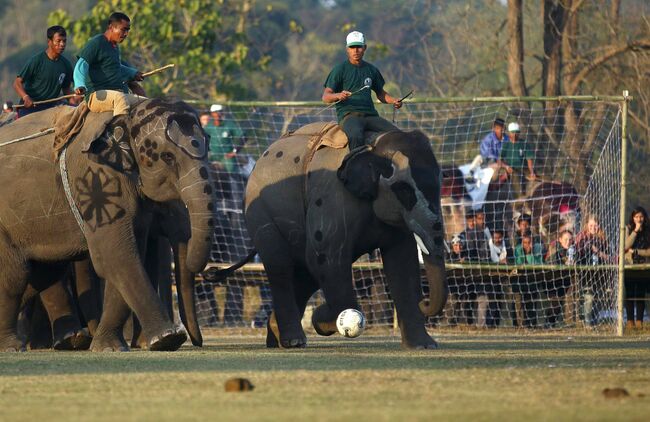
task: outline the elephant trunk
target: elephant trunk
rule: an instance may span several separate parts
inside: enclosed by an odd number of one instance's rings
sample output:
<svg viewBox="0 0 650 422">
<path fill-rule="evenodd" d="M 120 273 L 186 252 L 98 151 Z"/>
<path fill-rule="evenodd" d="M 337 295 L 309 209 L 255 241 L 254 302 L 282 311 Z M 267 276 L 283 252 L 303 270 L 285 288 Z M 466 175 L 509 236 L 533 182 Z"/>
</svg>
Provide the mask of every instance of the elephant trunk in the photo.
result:
<svg viewBox="0 0 650 422">
<path fill-rule="evenodd" d="M 428 299 L 422 300 L 419 305 L 421 312 L 427 316 L 433 316 L 441 314 L 445 306 L 448 295 L 448 287 L 447 283 L 444 259 L 437 259 L 425 255 L 423 257 L 429 288 L 429 294 Z"/>
<path fill-rule="evenodd" d="M 202 335 L 197 319 L 195 297 L 195 274 L 188 270 L 186 261 L 188 250 L 187 243 L 180 242 L 174 246 L 175 268 L 175 275 L 177 283 L 179 301 L 178 299 L 180 317 L 189 334 L 191 341 L 194 346 L 201 347 L 203 342 Z"/>
<path fill-rule="evenodd" d="M 209 173 L 205 167 L 201 167 L 201 171 L 198 171 L 197 177 L 192 181 L 187 182 L 186 186 L 181 186 L 181 198 L 187 207 L 190 218 L 191 230 L 191 236 L 188 243 L 187 258 L 186 265 L 188 270 L 193 273 L 197 273 L 203 270 L 207 263 L 212 244 L 215 216 L 214 210 L 215 210 L 213 191 L 212 185 Z M 197 182 L 202 179 L 205 180 L 205 183 Z"/>
</svg>

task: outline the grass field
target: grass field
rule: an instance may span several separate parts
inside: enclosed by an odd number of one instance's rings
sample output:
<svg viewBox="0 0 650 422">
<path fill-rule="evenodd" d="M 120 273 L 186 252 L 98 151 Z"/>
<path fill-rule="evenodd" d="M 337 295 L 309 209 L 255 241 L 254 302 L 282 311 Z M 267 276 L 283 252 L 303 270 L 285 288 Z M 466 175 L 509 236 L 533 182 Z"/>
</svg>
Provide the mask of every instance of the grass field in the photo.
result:
<svg viewBox="0 0 650 422">
<path fill-rule="evenodd" d="M 650 420 L 650 342 L 649 338 L 527 337 L 445 335 L 438 338 L 441 346 L 437 351 L 401 351 L 397 337 L 366 336 L 353 340 L 311 337 L 308 349 L 290 351 L 265 349 L 261 337 L 210 338 L 202 349 L 187 347 L 172 353 L 139 351 L 117 354 L 35 351 L 19 354 L 0 354 L 0 421 L 32 420 L 371 420 Z M 253 392 L 225 393 L 224 382 L 231 377 L 246 377 L 256 386 Z M 626 398 L 606 398 L 602 393 L 604 388 L 624 387 L 631 395 Z"/>
</svg>

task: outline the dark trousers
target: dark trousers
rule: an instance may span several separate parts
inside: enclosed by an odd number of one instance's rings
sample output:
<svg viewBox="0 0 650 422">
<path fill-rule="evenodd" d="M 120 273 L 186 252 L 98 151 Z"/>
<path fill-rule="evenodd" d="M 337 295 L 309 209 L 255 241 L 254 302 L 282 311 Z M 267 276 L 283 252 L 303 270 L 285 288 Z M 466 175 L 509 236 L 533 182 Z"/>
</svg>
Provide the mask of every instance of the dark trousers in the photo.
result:
<svg viewBox="0 0 650 422">
<path fill-rule="evenodd" d="M 365 145 L 364 131 L 385 132 L 399 129 L 393 124 L 381 117 L 352 112 L 347 114 L 340 123 L 341 128 L 347 135 L 349 143 L 349 149 L 352 150 L 358 147 Z"/>
</svg>

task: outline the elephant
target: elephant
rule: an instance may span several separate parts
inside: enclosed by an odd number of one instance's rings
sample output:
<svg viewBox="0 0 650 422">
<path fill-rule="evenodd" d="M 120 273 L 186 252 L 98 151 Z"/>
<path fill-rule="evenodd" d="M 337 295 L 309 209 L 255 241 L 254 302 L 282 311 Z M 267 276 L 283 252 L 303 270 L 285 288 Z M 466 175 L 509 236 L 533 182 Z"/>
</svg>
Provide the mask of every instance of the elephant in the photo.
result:
<svg viewBox="0 0 650 422">
<path fill-rule="evenodd" d="M 106 113 L 89 113 L 81 131 L 62 150 L 57 160 L 53 156 L 54 131 L 44 130 L 62 109 L 58 107 L 22 118 L 0 129 L 0 267 L 4 269 L 0 274 L 0 350 L 21 350 L 22 346 L 16 334 L 16 322 L 22 295 L 35 274 L 40 274 L 46 286 L 62 277 L 62 263 L 90 257 L 98 275 L 106 280 L 105 301 L 112 305 L 105 309 L 91 345 L 92 350 L 123 350 L 127 347 L 121 334 L 124 318 L 132 310 L 140 320 L 149 350 L 177 350 L 187 337 L 185 330 L 172 323 L 150 282 L 143 265 L 147 234 L 153 215 L 146 202 L 163 203 L 180 199 L 187 208 L 191 225 L 191 237 L 187 244 L 187 269 L 196 273 L 206 266 L 211 245 L 214 220 L 214 196 L 207 158 L 207 139 L 194 110 L 183 102 L 164 99 L 148 99 L 132 107 L 130 114 L 108 119 Z M 108 124 L 94 131 L 86 127 L 97 127 L 97 119 L 106 119 Z"/>
<path fill-rule="evenodd" d="M 395 305 L 401 331 L 401 345 L 406 348 L 436 348 L 437 344 L 425 329 L 426 316 L 438 315 L 444 307 L 448 293 L 444 259 L 444 226 L 440 205 L 440 169 L 428 138 L 420 131 L 380 133 L 363 151 L 354 151 L 346 158 L 349 149 L 328 147 L 310 150 L 308 141 L 325 130 L 322 123 L 309 125 L 272 143 L 259 159 L 248 181 L 245 200 L 245 218 L 250 237 L 261 258 L 270 284 L 274 312 L 267 325 L 267 347 L 305 348 L 307 340 L 300 322 L 308 299 L 320 288 L 326 301 L 313 312 L 312 322 L 318 334 L 329 335 L 336 333 L 335 320 L 340 312 L 349 308 L 360 309 L 353 290 L 351 265 L 358 257 L 379 247 L 390 292 Z M 424 300 L 416 242 L 423 249 L 429 296 Z"/>
</svg>

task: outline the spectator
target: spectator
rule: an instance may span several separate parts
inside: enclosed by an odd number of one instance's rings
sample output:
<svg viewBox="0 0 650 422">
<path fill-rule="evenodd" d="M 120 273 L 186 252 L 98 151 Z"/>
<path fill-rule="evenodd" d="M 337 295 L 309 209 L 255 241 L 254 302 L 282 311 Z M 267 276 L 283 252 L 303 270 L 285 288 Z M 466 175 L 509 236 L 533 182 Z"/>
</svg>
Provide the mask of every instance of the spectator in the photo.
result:
<svg viewBox="0 0 650 422">
<path fill-rule="evenodd" d="M 469 308 L 469 293 L 467 287 L 465 278 L 457 277 L 448 277 L 449 299 L 445 311 L 449 324 L 454 325 L 458 323 L 459 317 L 467 318 L 471 318 L 471 311 Z M 451 240 L 451 250 L 449 251 L 448 262 L 457 264 L 467 262 L 468 258 L 464 243 L 464 239 L 458 234 L 454 234 Z"/>
<path fill-rule="evenodd" d="M 210 137 L 210 147 L 209 160 L 220 164 L 222 169 L 231 174 L 238 174 L 239 170 L 237 162 L 237 156 L 238 152 L 244 145 L 246 141 L 245 134 L 237 123 L 230 119 L 225 119 L 223 106 L 219 104 L 213 104 L 210 108 L 210 114 L 208 119 L 208 123 L 203 128 Z"/>
<path fill-rule="evenodd" d="M 348 34 L 346 38 L 346 47 L 347 60 L 335 66 L 329 74 L 325 82 L 322 97 L 322 101 L 329 104 L 335 103 L 338 122 L 342 129 L 348 137 L 350 150 L 365 145 L 364 130 L 385 132 L 383 131 L 399 130 L 391 123 L 379 116 L 374 106 L 371 95 L 371 90 L 375 92 L 378 100 L 383 103 L 392 104 L 396 110 L 402 106 L 402 102 L 388 94 L 384 88 L 384 78 L 378 69 L 369 63 L 362 60 L 367 47 L 364 35 L 360 32 L 354 31 Z"/>
<path fill-rule="evenodd" d="M 607 242 L 604 232 L 601 228 L 596 217 L 590 214 L 587 218 L 586 229 L 582 231 L 577 235 L 575 240 L 577 255 L 577 260 L 578 264 L 587 265 L 599 265 L 609 262 L 609 258 Z"/>
<path fill-rule="evenodd" d="M 577 235 L 575 241 L 576 249 L 577 263 L 581 265 L 587 265 L 598 266 L 606 263 L 610 261 L 609 250 L 604 232 L 601 228 L 597 219 L 594 215 L 588 215 L 586 219 L 587 223 L 586 228 Z M 582 294 L 583 308 L 582 316 L 586 325 L 591 327 L 596 321 L 596 316 L 599 312 L 594 305 L 596 291 L 593 284 L 595 277 L 595 272 L 586 277 L 581 277 L 583 284 L 579 287 Z"/>
<path fill-rule="evenodd" d="M 503 119 L 499 118 L 496 118 L 493 124 L 492 131 L 481 140 L 480 147 L 480 153 L 483 163 L 488 164 L 497 164 L 500 158 L 503 143 L 509 141 L 508 136 L 504 134 L 504 127 L 505 123 Z"/>
<path fill-rule="evenodd" d="M 626 226 L 625 249 L 626 253 L 626 263 L 639 264 L 650 262 L 650 226 L 646 210 L 642 207 L 636 207 L 632 212 L 628 223 Z M 644 278 L 640 278 L 626 275 L 625 280 L 626 311 L 627 317 L 627 329 L 635 327 L 641 330 L 645 307 L 645 296 L 648 289 L 648 280 Z"/>
<path fill-rule="evenodd" d="M 490 259 L 492 263 L 501 264 L 506 264 L 508 259 L 508 253 L 506 245 L 504 240 L 503 231 L 499 230 L 495 230 L 491 239 L 489 239 Z"/>
<path fill-rule="evenodd" d="M 526 234 L 522 236 L 521 244 L 516 247 L 514 253 L 516 265 L 524 265 L 543 264 L 543 255 L 541 245 L 533 242 L 533 236 L 530 234 Z"/>
<path fill-rule="evenodd" d="M 466 211 L 466 230 L 463 231 L 460 236 L 465 242 L 469 260 L 476 262 L 489 262 L 489 251 L 488 242 L 491 237 L 489 229 L 485 227 L 485 213 L 481 210 L 475 211 L 471 210 Z"/>
<path fill-rule="evenodd" d="M 464 247 L 464 242 L 460 235 L 456 234 L 452 237 L 451 244 L 451 250 L 449 254 L 449 262 L 456 263 L 463 263 L 467 261 L 467 252 Z"/>
<path fill-rule="evenodd" d="M 142 73 L 136 69 L 124 65 L 121 60 L 119 46 L 127 37 L 131 29 L 130 17 L 120 12 L 113 12 L 108 19 L 108 26 L 104 33 L 92 37 L 81 50 L 78 54 L 78 60 L 75 66 L 74 75 L 75 93 L 85 96 L 90 112 L 96 112 L 113 111 L 114 116 L 128 114 L 131 106 L 141 101 L 144 97 L 128 93 L 129 81 L 140 81 L 144 79 Z"/>
<path fill-rule="evenodd" d="M 550 326 L 557 326 L 558 318 L 562 313 L 561 300 L 566 297 L 567 293 L 573 291 L 571 284 L 571 275 L 564 271 L 554 272 L 548 275 L 544 274 L 545 278 L 545 288 L 543 289 L 550 303 L 550 309 L 547 310 L 547 321 Z M 545 260 L 548 264 L 559 265 L 574 265 L 576 252 L 572 232 L 568 230 L 563 230 L 559 235 L 557 240 L 550 244 Z M 569 322 L 573 313 L 572 298 L 567 301 L 566 311 L 564 317 L 565 322 Z"/>
<path fill-rule="evenodd" d="M 530 328 L 536 326 L 536 306 L 535 302 L 539 292 L 539 284 L 534 273 L 529 273 L 524 270 L 517 278 L 513 286 L 513 292 L 521 296 L 521 302 L 524 307 L 524 316 L 523 326 Z M 543 263 L 543 256 L 541 252 L 541 248 L 535 248 L 539 245 L 533 243 L 533 238 L 531 234 L 523 234 L 521 244 L 516 247 L 514 253 L 516 265 L 530 265 Z"/>
<path fill-rule="evenodd" d="M 67 95 L 72 93 L 71 87 L 73 76 L 73 68 L 71 62 L 62 54 L 65 50 L 67 39 L 66 29 L 58 25 L 47 28 L 47 48 L 29 59 L 16 78 L 13 85 L 15 90 L 21 98 L 20 104 L 25 105 L 18 110 L 18 115 L 23 116 L 50 108 L 61 104 L 61 102 L 53 102 L 44 104 L 34 105 L 34 102 L 48 100 L 59 97 L 62 92 Z"/>
<path fill-rule="evenodd" d="M 526 196 L 527 188 L 527 179 L 534 180 L 536 176 L 533 167 L 534 152 L 528 143 L 524 139 L 519 139 L 520 129 L 518 123 L 513 122 L 508 125 L 509 142 L 503 142 L 500 153 L 499 164 L 504 167 L 510 180 L 510 186 L 512 191 L 518 199 Z M 524 175 L 526 168 L 528 169 L 528 176 Z"/>
</svg>

